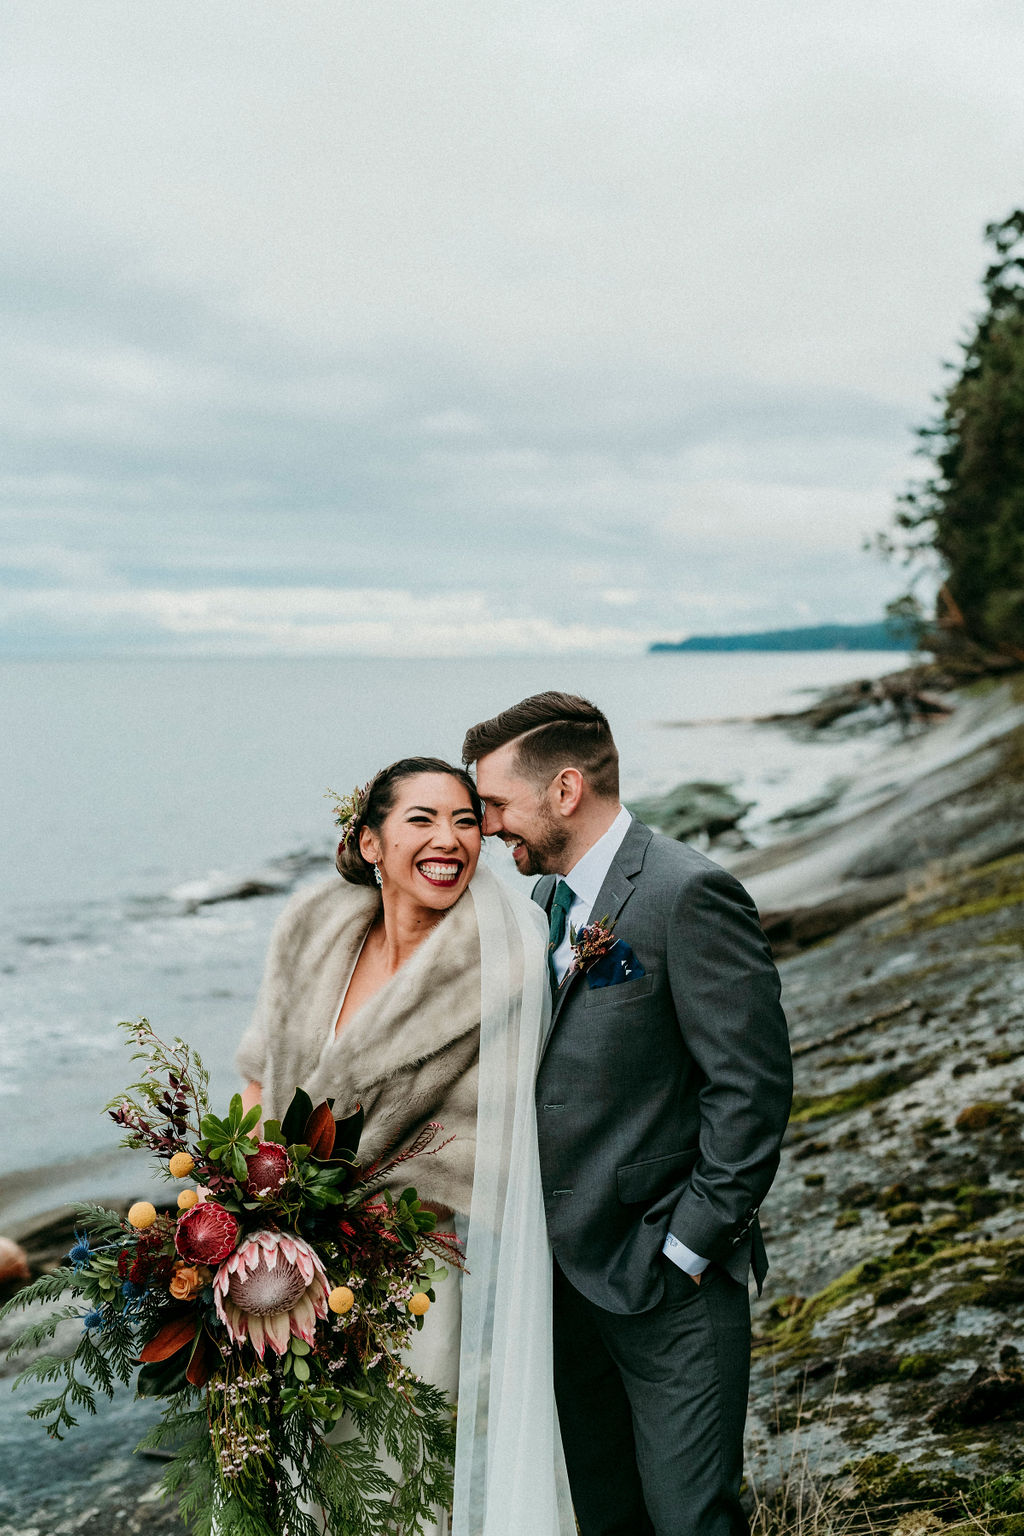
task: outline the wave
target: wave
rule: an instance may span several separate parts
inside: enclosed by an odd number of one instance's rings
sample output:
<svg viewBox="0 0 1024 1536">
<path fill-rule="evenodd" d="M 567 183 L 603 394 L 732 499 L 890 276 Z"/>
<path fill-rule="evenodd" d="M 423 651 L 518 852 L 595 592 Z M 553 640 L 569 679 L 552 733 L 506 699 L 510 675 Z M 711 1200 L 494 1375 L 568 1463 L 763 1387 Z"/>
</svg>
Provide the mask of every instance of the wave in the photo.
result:
<svg viewBox="0 0 1024 1536">
<path fill-rule="evenodd" d="M 333 864 L 333 854 L 329 851 L 306 848 L 294 851 L 271 860 L 255 871 L 236 873 L 213 870 L 203 877 L 174 887 L 165 898 L 185 916 L 204 907 L 229 902 L 250 900 L 254 898 L 287 894 L 299 881 L 313 870 Z"/>
</svg>

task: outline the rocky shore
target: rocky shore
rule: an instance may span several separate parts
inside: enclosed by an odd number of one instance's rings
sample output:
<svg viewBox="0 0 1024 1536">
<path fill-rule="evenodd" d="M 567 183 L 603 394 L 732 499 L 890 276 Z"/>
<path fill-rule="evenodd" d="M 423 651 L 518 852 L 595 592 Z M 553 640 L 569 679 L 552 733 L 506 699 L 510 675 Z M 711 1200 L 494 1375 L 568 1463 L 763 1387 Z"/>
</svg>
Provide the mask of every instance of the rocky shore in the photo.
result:
<svg viewBox="0 0 1024 1536">
<path fill-rule="evenodd" d="M 868 1507 L 876 1529 L 892 1529 L 910 1508 L 929 1511 L 932 1522 L 1019 1533 L 1024 1527 L 1024 1141 L 1024 687 L 1011 679 L 949 699 L 956 711 L 946 722 L 899 746 L 814 827 L 732 863 L 759 900 L 769 929 L 788 956 L 781 966 L 794 1048 L 797 1094 L 778 1179 L 763 1214 L 773 1268 L 757 1308 L 748 1469 L 759 1488 L 778 1486 L 799 1465 L 833 1506 Z"/>
<path fill-rule="evenodd" d="M 762 1213 L 773 1269 L 756 1306 L 748 1465 L 752 1492 L 783 1499 L 797 1477 L 844 1530 L 867 1509 L 874 1531 L 937 1532 L 942 1525 L 1024 1536 L 1024 1141 L 1024 680 L 1013 677 L 937 693 L 942 708 L 877 755 L 862 774 L 781 821 L 767 846 L 745 849 L 741 814 L 707 799 L 721 824 L 711 850 L 749 885 L 779 953 L 794 1048 L 797 1094 L 778 1181 Z M 28 1394 L 5 1395 L 0 1413 L 0 1536 L 98 1536 L 112 1529 L 166 1536 L 183 1530 L 174 1512 L 153 1496 L 161 1467 L 130 1454 L 143 1426 L 126 1397 L 55 1450 L 23 1416 Z M 18 1232 L 36 1271 L 56 1262 L 69 1240 L 67 1212 Z M 816 729 L 848 730 L 850 711 L 840 711 Z"/>
</svg>

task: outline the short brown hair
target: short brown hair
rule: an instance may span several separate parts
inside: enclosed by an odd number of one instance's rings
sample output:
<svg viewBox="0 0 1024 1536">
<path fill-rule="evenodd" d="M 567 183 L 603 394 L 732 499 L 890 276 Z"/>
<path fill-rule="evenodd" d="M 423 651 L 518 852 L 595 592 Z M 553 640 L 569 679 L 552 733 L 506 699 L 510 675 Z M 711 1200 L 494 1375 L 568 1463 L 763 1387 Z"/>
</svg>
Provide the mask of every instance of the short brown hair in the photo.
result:
<svg viewBox="0 0 1024 1536">
<path fill-rule="evenodd" d="M 592 790 L 603 798 L 618 798 L 619 789 L 618 754 L 606 716 L 596 705 L 581 697 L 557 691 L 549 691 L 531 696 L 467 731 L 463 748 L 463 762 L 470 764 L 512 742 L 516 742 L 518 764 L 527 778 L 545 783 L 563 766 L 577 767 Z"/>
<path fill-rule="evenodd" d="M 404 780 L 422 774 L 440 774 L 452 777 L 465 788 L 478 824 L 482 822 L 482 808 L 475 784 L 464 769 L 435 758 L 416 757 L 401 759 L 380 770 L 368 784 L 361 798 L 359 810 L 351 825 L 351 832 L 339 845 L 336 860 L 337 871 L 351 884 L 376 885 L 372 863 L 364 858 L 359 845 L 359 829 L 364 826 L 379 834 L 388 815 L 394 807 L 398 785 Z"/>
</svg>

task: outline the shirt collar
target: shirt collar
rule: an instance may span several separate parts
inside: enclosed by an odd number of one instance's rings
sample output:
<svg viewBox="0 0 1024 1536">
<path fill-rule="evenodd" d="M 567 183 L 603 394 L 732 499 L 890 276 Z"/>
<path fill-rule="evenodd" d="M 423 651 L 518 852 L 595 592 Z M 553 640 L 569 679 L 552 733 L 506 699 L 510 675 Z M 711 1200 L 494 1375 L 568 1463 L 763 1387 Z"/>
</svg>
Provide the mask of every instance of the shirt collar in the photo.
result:
<svg viewBox="0 0 1024 1536">
<path fill-rule="evenodd" d="M 610 827 L 582 856 L 564 877 L 577 898 L 591 908 L 596 900 L 605 881 L 612 862 L 624 839 L 633 819 L 630 812 L 622 806 Z"/>
</svg>

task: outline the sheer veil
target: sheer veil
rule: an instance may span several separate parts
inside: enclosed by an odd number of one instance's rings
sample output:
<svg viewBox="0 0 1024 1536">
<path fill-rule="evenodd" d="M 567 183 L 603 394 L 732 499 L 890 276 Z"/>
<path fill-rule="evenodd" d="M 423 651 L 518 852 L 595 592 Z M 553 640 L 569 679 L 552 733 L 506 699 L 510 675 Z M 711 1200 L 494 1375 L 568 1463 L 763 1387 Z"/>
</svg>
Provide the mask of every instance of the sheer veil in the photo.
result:
<svg viewBox="0 0 1024 1536">
<path fill-rule="evenodd" d="M 463 1292 L 453 1536 L 574 1536 L 575 1528 L 554 1403 L 551 1331 L 551 1258 L 544 1213 L 536 1135 L 535 1076 L 550 1010 L 546 960 L 546 929 L 540 909 L 481 865 L 470 884 L 480 935 L 482 1004 L 477 1148 Z"/>
</svg>

